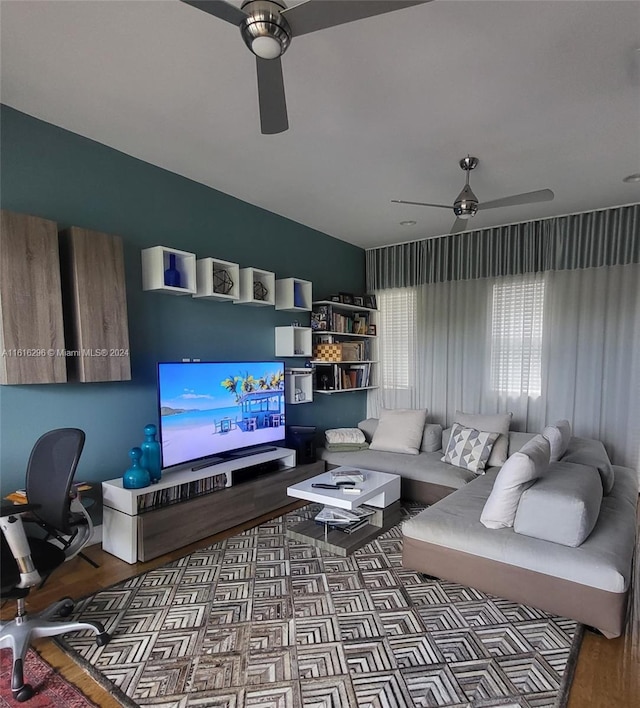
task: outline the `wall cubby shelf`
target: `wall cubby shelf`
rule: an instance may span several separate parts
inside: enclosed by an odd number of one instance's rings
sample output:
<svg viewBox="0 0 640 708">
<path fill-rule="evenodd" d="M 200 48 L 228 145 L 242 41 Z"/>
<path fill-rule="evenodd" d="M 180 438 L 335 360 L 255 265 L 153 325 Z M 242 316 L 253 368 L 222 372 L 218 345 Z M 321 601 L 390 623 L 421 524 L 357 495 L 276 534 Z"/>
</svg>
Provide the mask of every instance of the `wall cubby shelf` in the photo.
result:
<svg viewBox="0 0 640 708">
<path fill-rule="evenodd" d="M 174 295 L 192 295 L 196 293 L 196 256 L 192 253 L 163 246 L 157 246 L 142 250 L 142 274 L 143 290 L 159 292 Z M 171 255 L 175 256 L 176 266 L 181 276 L 181 287 L 165 286 L 165 272 L 169 267 Z"/>
<path fill-rule="evenodd" d="M 197 287 L 196 292 L 192 297 L 223 301 L 237 301 L 240 296 L 240 270 L 238 264 L 209 257 L 202 259 L 198 259 L 196 263 Z"/>
<path fill-rule="evenodd" d="M 310 327 L 290 326 L 275 327 L 275 355 L 278 357 L 305 357 L 310 358 L 312 355 L 312 331 Z"/>
<path fill-rule="evenodd" d="M 296 405 L 308 403 L 313 403 L 313 384 L 314 370 L 311 368 L 289 368 L 285 370 L 285 400 L 288 405 Z"/>
<path fill-rule="evenodd" d="M 276 293 L 275 306 L 276 310 L 293 311 L 310 311 L 312 307 L 312 282 L 295 278 L 276 279 Z"/>
<path fill-rule="evenodd" d="M 239 299 L 234 301 L 234 304 L 240 304 L 258 306 L 275 306 L 275 273 L 251 267 L 241 268 L 239 272 L 240 278 L 240 288 Z"/>
</svg>

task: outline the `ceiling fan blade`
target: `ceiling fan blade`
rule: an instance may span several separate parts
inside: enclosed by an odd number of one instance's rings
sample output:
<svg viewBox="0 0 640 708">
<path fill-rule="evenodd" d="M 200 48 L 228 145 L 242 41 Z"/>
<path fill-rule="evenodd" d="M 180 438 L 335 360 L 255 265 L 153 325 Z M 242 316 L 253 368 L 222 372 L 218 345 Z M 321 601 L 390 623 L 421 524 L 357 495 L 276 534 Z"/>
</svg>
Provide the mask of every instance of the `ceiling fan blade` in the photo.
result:
<svg viewBox="0 0 640 708">
<path fill-rule="evenodd" d="M 552 190 L 546 189 L 510 196 L 487 202 L 481 203 L 477 206 L 479 210 L 483 210 L 502 207 L 514 206 L 553 200 L 555 195 Z"/>
<path fill-rule="evenodd" d="M 266 60 L 256 56 L 257 75 L 261 129 L 262 134 L 276 134 L 286 131 L 289 127 L 287 114 L 281 58 Z"/>
<path fill-rule="evenodd" d="M 449 233 L 451 234 L 460 232 L 466 230 L 468 221 L 467 219 L 456 218 L 456 219 Z"/>
<path fill-rule="evenodd" d="M 292 30 L 294 37 L 330 27 L 347 23 L 368 17 L 386 13 L 416 5 L 423 4 L 431 0 L 342 0 L 338 2 L 334 0 L 307 0 L 307 1 L 282 11 Z"/>
<path fill-rule="evenodd" d="M 394 199 L 390 202 L 396 203 L 413 205 L 434 207 L 450 209 L 454 208 L 450 205 L 446 205 L 427 203 L 418 202 Z"/>
<path fill-rule="evenodd" d="M 185 3 L 206 12 L 230 23 L 238 26 L 248 15 L 236 6 L 222 0 L 180 0 Z"/>
</svg>

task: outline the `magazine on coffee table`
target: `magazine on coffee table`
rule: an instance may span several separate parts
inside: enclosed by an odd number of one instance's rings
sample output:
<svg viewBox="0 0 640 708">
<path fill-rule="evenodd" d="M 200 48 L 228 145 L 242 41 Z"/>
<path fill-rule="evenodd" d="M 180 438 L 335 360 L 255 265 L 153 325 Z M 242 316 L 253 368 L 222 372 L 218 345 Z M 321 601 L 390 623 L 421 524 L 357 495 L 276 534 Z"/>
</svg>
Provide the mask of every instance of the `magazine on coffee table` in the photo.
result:
<svg viewBox="0 0 640 708">
<path fill-rule="evenodd" d="M 315 521 L 332 524 L 347 525 L 359 522 L 365 519 L 369 516 L 376 512 L 375 510 L 364 507 L 358 507 L 350 511 L 343 509 L 326 506 L 315 516 Z"/>
<path fill-rule="evenodd" d="M 356 469 L 337 469 L 332 471 L 331 472 L 331 477 L 332 483 L 336 484 L 340 482 L 347 482 L 360 483 L 365 481 L 365 474 Z"/>
</svg>

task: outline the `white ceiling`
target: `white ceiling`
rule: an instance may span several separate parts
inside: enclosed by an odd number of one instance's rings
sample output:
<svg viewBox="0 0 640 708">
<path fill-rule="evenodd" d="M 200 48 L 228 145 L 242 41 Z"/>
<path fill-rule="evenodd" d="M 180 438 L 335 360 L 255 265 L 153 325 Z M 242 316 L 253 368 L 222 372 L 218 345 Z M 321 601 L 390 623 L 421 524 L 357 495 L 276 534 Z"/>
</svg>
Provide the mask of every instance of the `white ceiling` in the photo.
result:
<svg viewBox="0 0 640 708">
<path fill-rule="evenodd" d="M 455 218 L 448 210 L 392 204 L 390 198 L 451 204 L 465 182 L 457 161 L 468 153 L 480 157 L 480 165 L 471 175 L 471 184 L 480 201 L 548 187 L 556 193 L 553 202 L 479 212 L 470 223 L 477 228 L 640 201 L 640 183 L 625 184 L 622 177 L 640 171 L 640 1 L 440 0 L 295 38 L 283 59 L 290 130 L 277 136 L 260 134 L 254 59 L 233 26 L 175 0 L 1 0 L 1 100 L 9 106 L 359 246 L 368 247 L 446 234 Z M 417 220 L 414 227 L 399 226 L 401 220 Z"/>
</svg>

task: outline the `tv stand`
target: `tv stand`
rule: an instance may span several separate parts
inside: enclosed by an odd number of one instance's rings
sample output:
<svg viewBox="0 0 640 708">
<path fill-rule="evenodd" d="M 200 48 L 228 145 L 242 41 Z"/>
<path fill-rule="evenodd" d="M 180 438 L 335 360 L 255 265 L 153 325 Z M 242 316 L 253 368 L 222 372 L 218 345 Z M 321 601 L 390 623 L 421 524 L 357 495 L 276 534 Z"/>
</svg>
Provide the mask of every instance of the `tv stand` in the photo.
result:
<svg viewBox="0 0 640 708">
<path fill-rule="evenodd" d="M 158 483 L 139 489 L 124 489 L 121 477 L 103 483 L 103 549 L 129 563 L 146 561 L 281 508 L 292 502 L 286 492 L 287 487 L 321 473 L 326 465 L 321 461 L 296 467 L 296 454 L 294 450 L 279 447 L 266 451 L 257 452 L 247 458 L 230 459 L 214 465 L 208 460 L 206 466 L 195 470 L 190 467 L 165 472 Z M 276 471 L 268 471 L 270 466 L 274 466 Z M 261 468 L 267 471 L 260 475 Z"/>
</svg>

